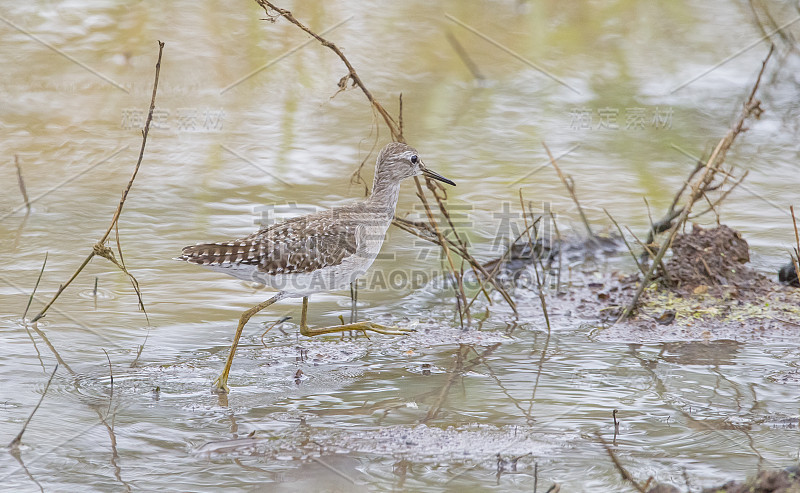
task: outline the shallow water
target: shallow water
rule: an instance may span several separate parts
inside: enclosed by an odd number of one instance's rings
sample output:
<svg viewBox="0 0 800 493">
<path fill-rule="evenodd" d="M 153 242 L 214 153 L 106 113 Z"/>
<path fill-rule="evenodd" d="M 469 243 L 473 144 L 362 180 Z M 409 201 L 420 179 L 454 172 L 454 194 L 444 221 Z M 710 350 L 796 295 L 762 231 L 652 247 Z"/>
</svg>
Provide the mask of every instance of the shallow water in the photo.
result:
<svg viewBox="0 0 800 493">
<path fill-rule="evenodd" d="M 563 491 L 629 491 L 597 438 L 614 441 L 613 409 L 621 422 L 614 452 L 633 476 L 697 488 L 798 461 L 798 347 L 789 327 L 778 337 L 744 335 L 721 341 L 633 341 L 588 337 L 597 321 L 574 318 L 568 310 L 551 312 L 552 331 L 548 336 L 537 295 L 522 289 L 514 293 L 522 315 L 516 321 L 501 299 L 475 301 L 473 325 L 461 331 L 451 291 L 441 283 L 438 251 L 401 231 L 391 228 L 380 259 L 359 291 L 359 317 L 417 328 L 409 338 L 308 339 L 297 335 L 298 301 L 285 301 L 266 310 L 249 324 L 234 364 L 227 403 L 208 391 L 224 362 L 238 315 L 269 294 L 245 283 L 170 260 L 187 244 L 247 235 L 259 222 L 310 208 L 340 205 L 364 192 L 348 178 L 370 149 L 388 141 L 359 91 L 335 92 L 345 69 L 330 52 L 312 43 L 286 54 L 309 39 L 286 22 L 267 23 L 254 4 L 222 6 L 184 2 L 41 4 L 8 7 L 0 15 L 0 124 L 4 142 L 0 181 L 0 341 L 0 436 L 13 439 L 36 404 L 58 359 L 61 366 L 22 440 L 21 459 L 0 454 L 0 482 L 6 490 L 148 490 L 193 491 L 266 487 L 271 490 L 534 490 L 559 482 Z M 546 142 L 574 183 L 596 231 L 608 227 L 603 207 L 639 234 L 649 224 L 643 195 L 659 217 L 695 162 L 689 155 L 707 155 L 734 120 L 768 50 L 747 3 L 556 2 L 400 3 L 345 1 L 293 6 L 294 13 L 318 32 L 342 23 L 326 36 L 343 48 L 365 82 L 393 114 L 403 92 L 405 134 L 430 166 L 458 183 L 449 198 L 482 261 L 501 255 L 501 241 L 519 232 L 518 189 L 537 211 L 553 210 L 563 234 L 582 235 L 579 215 L 549 164 L 541 142 Z M 760 93 L 765 112 L 735 144 L 728 159 L 750 174 L 721 208 L 721 221 L 741 231 L 751 246 L 754 266 L 772 276 L 785 261 L 793 239 L 788 206 L 797 202 L 798 56 L 781 44 Z M 119 223 L 125 262 L 141 284 L 150 328 L 125 276 L 103 259 L 94 259 L 35 328 L 20 321 L 46 252 L 48 266 L 28 316 L 35 314 L 79 264 L 105 230 L 136 161 L 157 51 L 156 38 L 166 42 L 154 121 L 143 163 Z M 330 293 L 312 298 L 311 325 L 327 325 L 350 316 L 349 293 Z M 484 79 L 475 80 L 447 40 L 448 31 L 463 45 Z M 13 155 L 17 154 L 33 205 L 27 216 L 17 186 Z M 770 15 L 782 26 L 799 16 L 795 8 L 769 2 Z M 413 183 L 405 184 L 397 214 L 416 213 Z M 601 271 L 634 268 L 623 254 L 599 264 Z M 263 336 L 265 326 L 285 315 L 296 317 Z M 799 22 L 785 30 L 798 36 Z"/>
</svg>

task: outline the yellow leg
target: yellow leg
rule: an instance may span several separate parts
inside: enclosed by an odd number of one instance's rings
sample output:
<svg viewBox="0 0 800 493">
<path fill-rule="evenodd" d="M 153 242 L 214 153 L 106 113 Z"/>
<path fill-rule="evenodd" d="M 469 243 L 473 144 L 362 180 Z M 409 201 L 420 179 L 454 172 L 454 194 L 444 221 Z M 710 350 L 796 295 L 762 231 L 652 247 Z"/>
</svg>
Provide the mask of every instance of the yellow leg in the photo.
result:
<svg viewBox="0 0 800 493">
<path fill-rule="evenodd" d="M 282 293 L 279 293 L 268 300 L 257 305 L 244 312 L 241 316 L 235 333 L 226 364 L 222 373 L 214 382 L 214 386 L 217 391 L 223 393 L 228 393 L 230 390 L 227 385 L 227 381 L 239 340 L 243 331 L 244 327 L 251 317 L 260 311 L 284 297 Z"/>
<path fill-rule="evenodd" d="M 404 328 L 390 327 L 367 321 L 320 328 L 310 328 L 307 324 L 307 314 L 308 298 L 304 296 L 301 315 L 300 330 L 302 335 L 310 337 L 320 335 L 354 330 L 363 332 L 364 334 L 368 331 L 386 335 L 406 335 L 414 330 Z"/>
</svg>

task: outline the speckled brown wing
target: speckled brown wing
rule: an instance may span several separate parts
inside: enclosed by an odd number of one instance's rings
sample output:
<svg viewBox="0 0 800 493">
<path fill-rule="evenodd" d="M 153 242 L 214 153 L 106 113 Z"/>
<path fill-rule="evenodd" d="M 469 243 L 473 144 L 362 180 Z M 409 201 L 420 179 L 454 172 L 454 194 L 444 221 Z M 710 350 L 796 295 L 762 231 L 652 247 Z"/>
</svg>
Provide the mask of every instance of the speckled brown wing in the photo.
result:
<svg viewBox="0 0 800 493">
<path fill-rule="evenodd" d="M 348 220 L 339 211 L 331 210 L 291 219 L 264 229 L 245 238 L 224 242 L 194 245 L 183 248 L 180 260 L 204 266 L 221 266 L 252 265 L 257 266 L 258 271 L 271 275 L 284 274 L 308 273 L 324 267 L 339 265 L 346 258 L 357 251 L 357 222 Z"/>
</svg>

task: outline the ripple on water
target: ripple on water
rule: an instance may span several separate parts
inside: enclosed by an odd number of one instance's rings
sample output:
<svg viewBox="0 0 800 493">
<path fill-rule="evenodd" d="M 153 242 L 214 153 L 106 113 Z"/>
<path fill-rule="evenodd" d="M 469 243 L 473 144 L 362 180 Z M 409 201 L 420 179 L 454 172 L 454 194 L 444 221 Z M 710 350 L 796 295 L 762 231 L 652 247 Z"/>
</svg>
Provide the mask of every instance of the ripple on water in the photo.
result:
<svg viewBox="0 0 800 493">
<path fill-rule="evenodd" d="M 300 443 L 293 434 L 281 437 L 272 436 L 263 438 L 256 436 L 227 440 L 208 442 L 194 450 L 195 454 L 209 458 L 224 456 L 249 456 L 256 455 L 271 458 L 282 457 L 297 460 L 306 460 L 332 453 L 364 454 L 379 458 L 404 459 L 418 463 L 453 466 L 478 460 L 479 467 L 492 469 L 496 468 L 496 461 L 486 461 L 487 457 L 495 458 L 501 451 L 504 458 L 520 458 L 518 467 L 532 467 L 533 458 L 551 455 L 558 449 L 568 447 L 578 436 L 569 434 L 549 435 L 535 432 L 532 427 L 483 425 L 451 426 L 441 428 L 421 424 L 389 426 L 371 429 L 306 428 L 306 439 Z"/>
<path fill-rule="evenodd" d="M 99 288 L 95 291 L 94 289 L 87 289 L 79 291 L 78 294 L 81 298 L 92 300 L 92 299 L 105 301 L 109 300 L 113 300 L 118 297 L 111 291 L 103 288 Z"/>
</svg>

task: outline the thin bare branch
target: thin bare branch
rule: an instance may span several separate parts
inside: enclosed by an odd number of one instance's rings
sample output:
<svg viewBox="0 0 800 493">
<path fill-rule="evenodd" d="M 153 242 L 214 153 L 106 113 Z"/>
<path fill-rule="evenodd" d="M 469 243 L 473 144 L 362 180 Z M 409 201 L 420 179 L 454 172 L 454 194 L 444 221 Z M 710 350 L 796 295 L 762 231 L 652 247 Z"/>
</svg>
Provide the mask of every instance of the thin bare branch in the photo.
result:
<svg viewBox="0 0 800 493">
<path fill-rule="evenodd" d="M 618 223 L 605 208 L 603 210 L 618 230 L 619 234 L 631 255 L 637 267 L 643 275 L 646 275 L 646 271 L 645 269 L 638 260 L 636 255 L 631 246 L 627 240 L 622 229 Z"/>
<path fill-rule="evenodd" d="M 567 189 L 573 201 L 576 205 L 581 218 L 590 239 L 595 238 L 588 220 L 576 195 L 574 186 L 574 182 L 570 176 L 565 176 L 557 164 L 556 160 L 546 144 L 542 142 L 544 148 L 549 157 L 551 165 L 553 166 L 562 182 Z"/>
<path fill-rule="evenodd" d="M 404 142 L 401 129 L 398 124 L 376 99 L 365 85 L 356 71 L 349 61 L 337 46 L 333 43 L 322 37 L 297 20 L 289 10 L 279 8 L 269 1 L 265 0 L 255 0 L 264 9 L 268 16 L 272 15 L 270 10 L 274 11 L 305 32 L 314 38 L 324 46 L 332 50 L 341 60 L 348 69 L 348 73 L 345 79 L 349 78 L 355 86 L 359 87 L 377 112 L 381 115 L 390 131 L 394 140 L 400 142 Z"/>
<path fill-rule="evenodd" d="M 48 256 L 48 252 L 46 252 L 44 260 L 35 284 L 30 296 L 24 312 L 22 316 L 22 320 L 24 321 L 33 300 L 38 287 L 44 272 L 47 261 Z"/>
<path fill-rule="evenodd" d="M 113 260 L 113 251 L 104 245 L 111 232 L 116 226 L 126 199 L 140 168 L 142 162 L 154 110 L 160 71 L 163 50 L 165 43 L 158 41 L 159 48 L 152 94 L 148 115 L 142 134 L 142 142 L 137 162 L 132 175 L 123 193 L 107 230 L 94 246 L 92 251 L 66 283 L 61 285 L 54 296 L 48 303 L 31 321 L 35 322 L 44 316 L 46 312 L 91 260 L 95 255 L 100 254 L 114 263 L 130 277 L 134 278 L 125 268 Z M 136 289 L 139 283 L 133 279 Z M 106 255 L 109 251 L 111 255 Z"/>
</svg>

